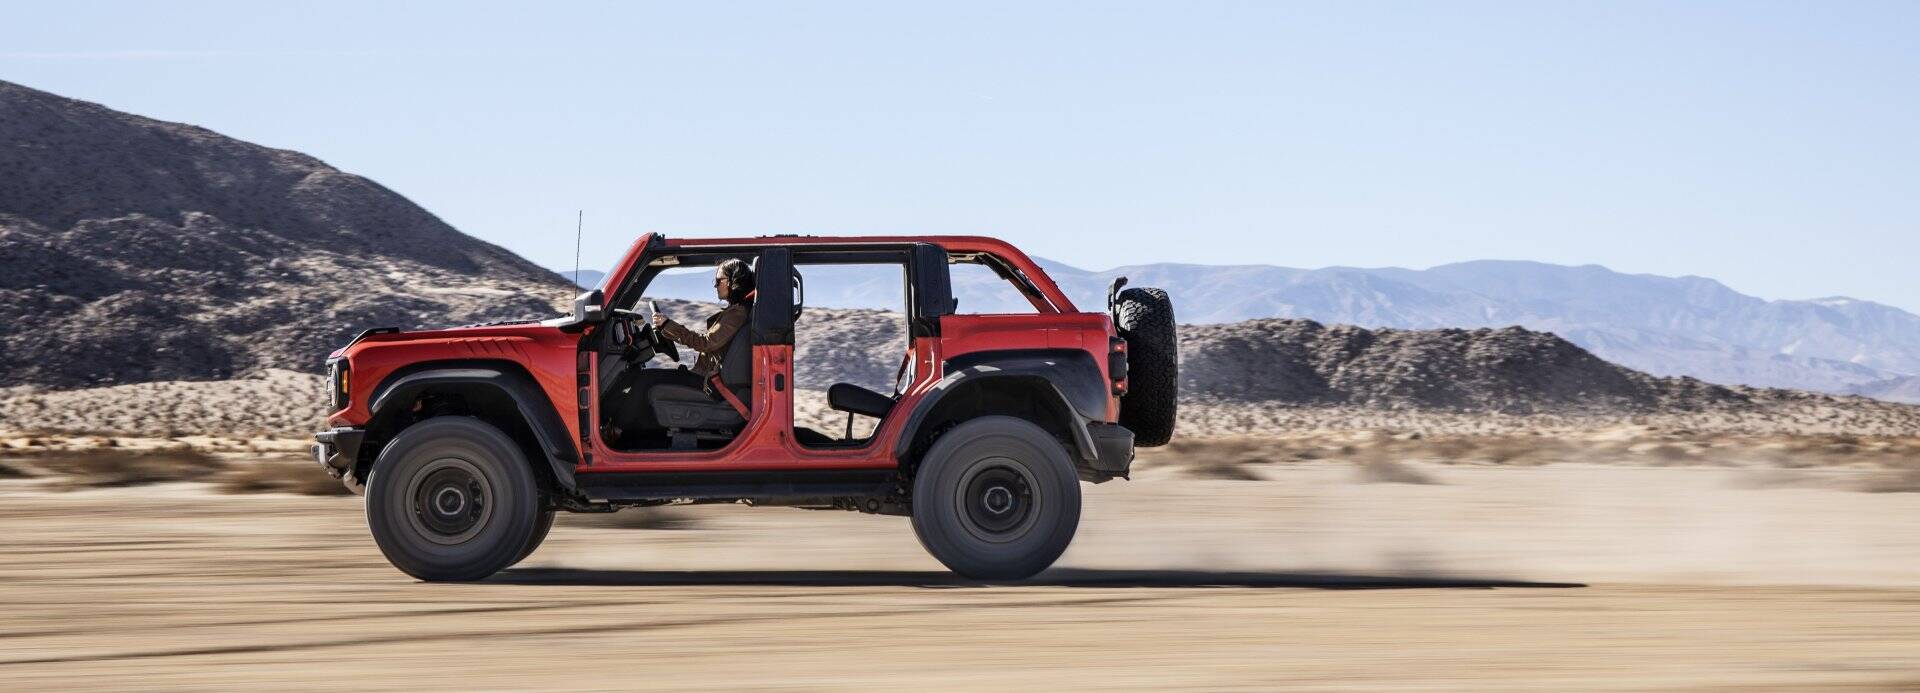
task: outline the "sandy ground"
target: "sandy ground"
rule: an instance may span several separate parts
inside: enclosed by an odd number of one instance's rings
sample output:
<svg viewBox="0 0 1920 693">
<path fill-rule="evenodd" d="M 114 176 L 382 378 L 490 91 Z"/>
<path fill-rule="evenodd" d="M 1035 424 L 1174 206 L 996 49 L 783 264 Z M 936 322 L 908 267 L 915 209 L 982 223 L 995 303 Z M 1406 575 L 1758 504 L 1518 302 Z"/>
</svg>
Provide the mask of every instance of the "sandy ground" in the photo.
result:
<svg viewBox="0 0 1920 693">
<path fill-rule="evenodd" d="M 358 498 L 212 494 L 205 485 L 177 484 L 53 493 L 31 478 L 0 482 L 0 689 L 420 688 L 437 689 L 828 688 L 1069 689 L 1863 689 L 1914 690 L 1920 677 L 1920 494 L 1847 491 L 1867 469 L 1800 470 L 1817 484 L 1753 484 L 1751 469 L 1560 464 L 1536 467 L 1405 465 L 1424 484 L 1387 483 L 1353 463 L 1263 465 L 1255 481 L 1191 479 L 1177 465 L 1150 465 L 1135 481 L 1089 486 L 1081 533 L 1058 567 L 1031 583 L 982 585 L 950 577 L 918 548 L 905 519 L 843 513 L 705 506 L 675 510 L 678 530 L 633 530 L 564 518 L 547 544 L 523 565 L 480 584 L 417 584 L 386 565 L 366 533 Z"/>
</svg>

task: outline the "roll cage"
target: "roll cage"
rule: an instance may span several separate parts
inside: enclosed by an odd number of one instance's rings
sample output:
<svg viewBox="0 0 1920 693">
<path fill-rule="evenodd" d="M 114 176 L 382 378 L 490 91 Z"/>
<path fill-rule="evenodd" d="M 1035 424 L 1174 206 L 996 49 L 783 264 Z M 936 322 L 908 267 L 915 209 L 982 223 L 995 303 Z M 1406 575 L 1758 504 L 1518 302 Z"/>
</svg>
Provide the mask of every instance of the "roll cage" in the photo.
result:
<svg viewBox="0 0 1920 693">
<path fill-rule="evenodd" d="M 797 264 L 809 263 L 799 258 L 823 258 L 835 253 L 857 253 L 862 251 L 911 248 L 916 245 L 934 245 L 944 250 L 949 262 L 972 262 L 984 265 L 1014 285 L 1039 313 L 1073 313 L 1079 310 L 1058 286 L 1039 267 L 1031 258 L 1014 246 L 998 239 L 978 236 L 888 236 L 876 237 L 772 236 L 708 239 L 672 239 L 656 234 L 645 234 L 631 246 L 613 272 L 604 277 L 601 287 L 610 300 L 607 305 L 621 305 L 618 300 L 631 300 L 622 292 L 635 284 L 631 276 L 636 268 L 647 271 L 646 258 L 682 251 L 704 252 L 729 257 L 749 257 L 762 250 L 773 247 L 790 248 L 795 254 Z"/>
</svg>

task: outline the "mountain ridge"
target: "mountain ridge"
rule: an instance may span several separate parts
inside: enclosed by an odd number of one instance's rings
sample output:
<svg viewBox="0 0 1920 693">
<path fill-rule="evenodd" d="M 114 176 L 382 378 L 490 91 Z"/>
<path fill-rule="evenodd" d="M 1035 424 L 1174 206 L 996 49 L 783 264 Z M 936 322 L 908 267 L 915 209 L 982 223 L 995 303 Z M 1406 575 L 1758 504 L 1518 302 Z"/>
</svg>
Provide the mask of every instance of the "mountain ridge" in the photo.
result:
<svg viewBox="0 0 1920 693">
<path fill-rule="evenodd" d="M 1531 261 L 1484 260 L 1445 264 L 1424 270 L 1343 268 L 1267 271 L 1269 275 L 1288 276 L 1286 298 L 1305 298 L 1263 305 L 1245 299 L 1224 302 L 1194 318 L 1191 308 L 1182 317 L 1197 322 L 1222 322 L 1259 317 L 1295 317 L 1365 326 L 1413 329 L 1519 326 L 1558 333 L 1608 359 L 1658 375 L 1686 375 L 1720 383 L 1844 392 L 1850 385 L 1920 372 L 1920 317 L 1897 308 L 1859 299 L 1830 297 L 1808 300 L 1767 300 L 1742 294 L 1709 277 L 1618 273 L 1599 265 L 1564 266 Z M 1159 273 L 1142 283 L 1193 284 L 1192 279 Z M 1116 271 L 1084 274 L 1096 284 L 1110 278 Z"/>
</svg>

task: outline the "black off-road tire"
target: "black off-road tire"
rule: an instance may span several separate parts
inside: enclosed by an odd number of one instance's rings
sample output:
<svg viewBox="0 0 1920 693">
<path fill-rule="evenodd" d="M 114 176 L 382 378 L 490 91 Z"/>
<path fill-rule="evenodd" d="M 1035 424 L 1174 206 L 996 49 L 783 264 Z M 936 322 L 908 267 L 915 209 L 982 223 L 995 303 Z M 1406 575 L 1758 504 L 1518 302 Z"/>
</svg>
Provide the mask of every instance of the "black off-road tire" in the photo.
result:
<svg viewBox="0 0 1920 693">
<path fill-rule="evenodd" d="M 539 524 L 541 504 L 537 482 L 519 446 L 496 427 L 470 417 L 448 416 L 434 418 L 406 429 L 385 447 L 374 465 L 366 486 L 366 513 L 375 542 L 392 565 L 407 574 L 426 581 L 464 581 L 485 578 L 524 557 Z"/>
<path fill-rule="evenodd" d="M 555 522 L 556 512 L 552 510 L 541 510 L 537 516 L 533 534 L 529 538 L 527 545 L 522 549 L 520 555 L 508 567 L 519 564 L 537 550 L 549 533 Z"/>
<path fill-rule="evenodd" d="M 973 579 L 1014 580 L 1027 578 L 1049 567 L 1069 545 L 1079 525 L 1081 498 L 1077 475 L 1065 447 L 1045 430 L 1026 420 L 1005 416 L 987 416 L 966 421 L 941 436 L 920 461 L 912 489 L 911 520 L 917 536 L 929 553 L 954 572 Z"/>
<path fill-rule="evenodd" d="M 1136 447 L 1163 446 L 1171 440 L 1174 432 L 1178 398 L 1178 346 L 1175 317 L 1169 295 L 1163 289 L 1142 287 L 1125 289 L 1118 294 L 1115 305 L 1116 324 L 1120 336 L 1127 341 L 1128 361 L 1128 390 L 1121 401 L 1119 423 L 1133 432 Z"/>
</svg>

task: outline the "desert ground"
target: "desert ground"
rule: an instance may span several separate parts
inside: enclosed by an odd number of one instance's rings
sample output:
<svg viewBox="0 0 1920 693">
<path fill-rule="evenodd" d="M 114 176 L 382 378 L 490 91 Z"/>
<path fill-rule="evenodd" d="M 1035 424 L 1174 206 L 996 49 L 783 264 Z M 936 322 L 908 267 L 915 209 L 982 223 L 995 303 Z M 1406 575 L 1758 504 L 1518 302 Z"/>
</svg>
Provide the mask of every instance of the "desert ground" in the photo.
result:
<svg viewBox="0 0 1920 693">
<path fill-rule="evenodd" d="M 875 686 L 906 689 L 1646 689 L 1909 690 L 1920 686 L 1920 499 L 1910 481 L 1911 441 L 1806 439 L 1607 443 L 1608 438 L 1530 458 L 1503 437 L 1478 446 L 1404 434 L 1192 442 L 1143 457 L 1136 479 L 1086 487 L 1086 509 L 1076 542 L 1054 569 L 1025 584 L 980 584 L 952 577 L 918 547 L 906 519 L 838 512 L 698 506 L 562 518 L 548 542 L 523 564 L 478 584 L 419 584 L 389 567 L 366 534 L 361 500 L 305 481 L 321 473 L 270 443 L 194 438 L 185 444 L 210 481 L 180 482 L 128 461 L 90 466 L 77 451 L 0 456 L 11 478 L 0 480 L 0 688 L 101 690 L 245 688 L 346 689 L 838 689 Z M 116 440 L 120 456 L 187 454 Z"/>
</svg>

